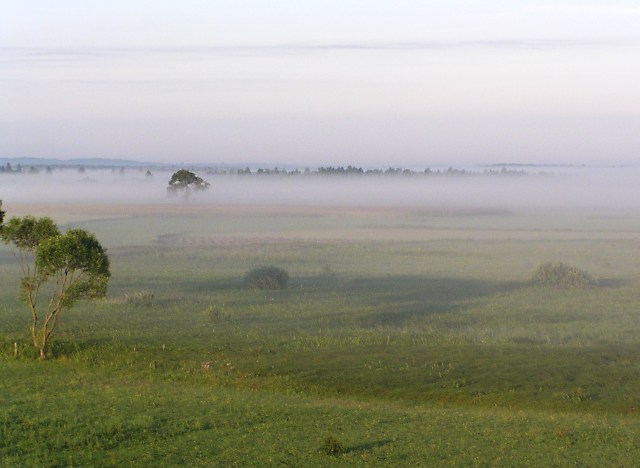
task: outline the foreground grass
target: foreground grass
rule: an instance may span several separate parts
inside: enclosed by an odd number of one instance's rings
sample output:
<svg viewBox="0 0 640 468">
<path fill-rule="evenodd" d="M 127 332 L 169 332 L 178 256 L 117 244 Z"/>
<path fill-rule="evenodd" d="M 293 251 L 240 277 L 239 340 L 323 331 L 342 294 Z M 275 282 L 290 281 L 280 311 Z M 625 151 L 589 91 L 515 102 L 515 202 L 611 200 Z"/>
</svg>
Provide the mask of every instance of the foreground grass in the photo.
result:
<svg viewBox="0 0 640 468">
<path fill-rule="evenodd" d="M 0 418 L 0 458 L 4 466 L 85 465 L 120 466 L 127 464 L 158 466 L 185 464 L 196 466 L 212 464 L 238 466 L 281 465 L 301 466 L 366 465 L 380 466 L 495 465 L 589 465 L 593 466 L 632 465 L 640 454 L 639 434 L 640 420 L 636 415 L 565 413 L 512 409 L 490 409 L 463 407 L 419 407 L 350 399 L 318 398 L 276 391 L 231 389 L 219 386 L 206 374 L 180 384 L 101 371 L 80 370 L 63 362 L 21 363 L 2 361 L 0 365 L 3 377 L 0 389 L 6 396 Z M 346 453 L 334 458 L 318 452 L 322 439 L 327 432 L 334 435 L 345 445 Z"/>
<path fill-rule="evenodd" d="M 28 318 L 15 296 L 18 275 L 9 250 L 0 250 L 0 316 L 3 325 L 0 335 L 0 459 L 6 466 L 81 465 L 287 465 L 300 466 L 357 465 L 633 465 L 640 446 L 640 314 L 640 248 L 634 218 L 585 217 L 583 213 L 545 221 L 536 215 L 497 214 L 441 216 L 409 212 L 335 213 L 319 210 L 267 213 L 224 211 L 213 218 L 197 212 L 193 212 L 83 221 L 75 214 L 73 224 L 94 231 L 109 249 L 114 274 L 107 302 L 79 305 L 66 313 L 48 362 L 36 363 L 26 335 Z M 601 286 L 590 290 L 557 291 L 530 287 L 527 280 L 537 265 L 551 258 L 578 264 L 599 278 Z M 248 291 L 240 286 L 243 274 L 256 265 L 284 266 L 292 276 L 288 291 Z M 347 450 L 336 459 L 317 452 L 326 433 L 333 433 Z M 126 302 L 125 295 L 142 291 L 154 301 L 140 306 Z"/>
</svg>

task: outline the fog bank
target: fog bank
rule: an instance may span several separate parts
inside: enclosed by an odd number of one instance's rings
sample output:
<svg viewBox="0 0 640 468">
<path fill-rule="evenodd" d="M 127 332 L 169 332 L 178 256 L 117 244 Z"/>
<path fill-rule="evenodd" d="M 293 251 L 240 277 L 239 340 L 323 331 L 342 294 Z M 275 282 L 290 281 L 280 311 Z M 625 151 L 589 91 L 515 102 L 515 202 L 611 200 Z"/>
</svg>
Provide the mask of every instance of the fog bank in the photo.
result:
<svg viewBox="0 0 640 468">
<path fill-rule="evenodd" d="M 109 169 L 87 169 L 84 173 L 74 169 L 55 170 L 51 173 L 0 173 L 0 196 L 6 208 L 13 204 L 150 204 L 176 203 L 234 205 L 255 204 L 350 206 L 463 207 L 517 210 L 534 208 L 545 209 L 582 208 L 605 209 L 640 209 L 640 168 L 583 168 L 563 169 L 535 168 L 536 172 L 525 175 L 485 175 L 480 171 L 471 175 L 375 175 L 363 176 L 277 175 L 219 175 L 198 173 L 212 185 L 207 192 L 192 193 L 188 198 L 183 196 L 168 196 L 166 189 L 171 172 L 154 171 L 152 175 L 146 175 L 144 170 L 128 169 L 123 173 Z M 536 173 L 544 169 L 545 175 Z"/>
</svg>

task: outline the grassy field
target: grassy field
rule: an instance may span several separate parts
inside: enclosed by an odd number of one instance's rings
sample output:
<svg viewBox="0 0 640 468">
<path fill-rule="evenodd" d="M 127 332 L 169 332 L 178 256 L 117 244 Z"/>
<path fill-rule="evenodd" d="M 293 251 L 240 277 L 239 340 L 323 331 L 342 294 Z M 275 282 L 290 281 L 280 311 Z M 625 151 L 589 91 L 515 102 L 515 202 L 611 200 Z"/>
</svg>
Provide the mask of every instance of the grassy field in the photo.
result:
<svg viewBox="0 0 640 468">
<path fill-rule="evenodd" d="M 96 304 L 80 304 L 65 313 L 63 325 L 52 344 L 50 361 L 36 362 L 28 341 L 28 311 L 17 299 L 19 269 L 9 247 L 0 247 L 0 395 L 0 463 L 5 466 L 120 465 L 291 466 L 507 466 L 634 466 L 640 455 L 640 219 L 635 212 L 502 210 L 264 206 L 160 205 L 92 206 L 4 206 L 9 214 L 50 215 L 65 227 L 81 227 L 95 233 L 110 254 L 113 275 L 107 300 Z M 538 264 L 559 260 L 584 268 L 600 281 L 594 289 L 558 290 L 531 287 L 529 280 Z M 244 290 L 241 277 L 254 266 L 273 264 L 285 268 L 292 278 L 284 291 Z M 343 444 L 346 453 L 332 457 L 318 451 L 326 434 L 332 434 Z M 153 293 L 153 304 L 132 304 L 125 296 L 143 292 Z"/>
</svg>

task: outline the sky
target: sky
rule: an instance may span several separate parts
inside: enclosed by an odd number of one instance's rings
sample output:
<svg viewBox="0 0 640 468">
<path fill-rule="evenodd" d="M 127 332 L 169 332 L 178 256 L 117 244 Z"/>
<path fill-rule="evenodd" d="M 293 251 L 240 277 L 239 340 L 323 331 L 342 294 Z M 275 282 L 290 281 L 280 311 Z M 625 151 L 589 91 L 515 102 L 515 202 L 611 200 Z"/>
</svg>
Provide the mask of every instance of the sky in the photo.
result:
<svg viewBox="0 0 640 468">
<path fill-rule="evenodd" d="M 78 0 L 22 0 L 0 2 L 0 157 L 119 158 L 161 162 L 288 164 L 306 166 L 357 164 L 365 167 L 450 165 L 455 166 L 500 163 L 631 165 L 640 163 L 640 2 L 634 1 L 531 1 L 329 0 L 314 2 L 287 0 L 252 1 Z"/>
</svg>

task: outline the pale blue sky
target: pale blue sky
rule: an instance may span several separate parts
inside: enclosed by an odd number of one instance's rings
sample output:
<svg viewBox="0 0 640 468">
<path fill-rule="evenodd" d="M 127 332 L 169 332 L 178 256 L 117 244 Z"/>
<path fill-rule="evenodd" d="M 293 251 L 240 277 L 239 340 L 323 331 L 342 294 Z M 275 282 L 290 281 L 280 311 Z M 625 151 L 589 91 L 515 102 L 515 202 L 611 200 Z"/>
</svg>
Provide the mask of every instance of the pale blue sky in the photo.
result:
<svg viewBox="0 0 640 468">
<path fill-rule="evenodd" d="M 178 162 L 255 162 L 260 163 L 393 165 L 478 164 L 507 161 L 543 163 L 640 164 L 640 5 L 637 1 L 353 1 L 272 1 L 56 0 L 15 0 L 0 3 L 0 156 L 111 157 Z"/>
</svg>

